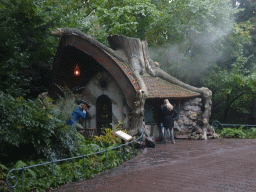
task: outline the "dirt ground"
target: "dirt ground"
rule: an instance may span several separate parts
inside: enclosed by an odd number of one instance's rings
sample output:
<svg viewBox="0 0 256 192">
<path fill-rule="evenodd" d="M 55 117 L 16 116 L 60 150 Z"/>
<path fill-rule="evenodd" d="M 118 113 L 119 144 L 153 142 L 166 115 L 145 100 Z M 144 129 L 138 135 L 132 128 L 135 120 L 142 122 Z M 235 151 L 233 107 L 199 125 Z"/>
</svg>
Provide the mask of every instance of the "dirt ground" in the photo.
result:
<svg viewBox="0 0 256 192">
<path fill-rule="evenodd" d="M 55 191 L 62 192 L 87 191 L 90 192 L 96 191 L 113 192 L 165 192 L 202 192 L 231 191 L 256 191 L 256 139 L 229 139 L 195 140 L 180 140 L 174 145 L 169 142 L 166 144 L 157 144 L 155 148 L 147 148 L 138 156 L 126 162 L 120 166 L 100 174 L 91 179 L 85 179 L 84 181 L 68 183 Z"/>
</svg>

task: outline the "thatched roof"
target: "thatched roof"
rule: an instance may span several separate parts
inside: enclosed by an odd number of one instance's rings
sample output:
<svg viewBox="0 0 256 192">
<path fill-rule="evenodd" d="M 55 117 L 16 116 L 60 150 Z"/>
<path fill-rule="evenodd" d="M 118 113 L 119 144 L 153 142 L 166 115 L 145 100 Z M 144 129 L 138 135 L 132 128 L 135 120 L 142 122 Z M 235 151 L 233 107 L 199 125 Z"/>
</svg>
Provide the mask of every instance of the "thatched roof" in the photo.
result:
<svg viewBox="0 0 256 192">
<path fill-rule="evenodd" d="M 173 84 L 167 81 L 157 77 L 156 78 L 149 75 L 145 76 L 143 76 L 143 79 L 146 85 L 148 92 L 148 98 L 187 98 L 200 96 L 200 94 L 198 93 L 193 92 L 179 86 Z"/>
</svg>

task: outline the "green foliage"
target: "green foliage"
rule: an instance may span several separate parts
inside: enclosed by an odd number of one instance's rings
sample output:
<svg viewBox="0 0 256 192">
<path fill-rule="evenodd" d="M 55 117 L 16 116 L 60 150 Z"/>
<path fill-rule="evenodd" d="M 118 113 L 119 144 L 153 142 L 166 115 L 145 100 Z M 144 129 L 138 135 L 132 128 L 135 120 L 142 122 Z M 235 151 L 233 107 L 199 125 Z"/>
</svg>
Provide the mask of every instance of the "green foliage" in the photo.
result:
<svg viewBox="0 0 256 192">
<path fill-rule="evenodd" d="M 108 147 L 113 145 L 113 146 L 117 144 L 120 144 L 121 143 L 121 139 L 119 137 L 115 136 L 113 132 L 118 130 L 122 128 L 123 123 L 121 122 L 119 122 L 119 123 L 115 125 L 114 129 L 112 132 L 112 129 L 110 128 L 102 128 L 102 131 L 103 135 L 98 136 L 94 136 L 93 141 L 97 142 L 98 143 L 102 146 Z M 125 129 L 124 131 L 126 133 L 127 133 Z"/>
<path fill-rule="evenodd" d="M 250 128 L 248 131 L 248 137 L 251 138 L 256 138 L 256 128 Z"/>
<path fill-rule="evenodd" d="M 153 1 L 157 8 L 162 8 L 161 16 L 155 26 L 151 31 L 153 34 L 150 39 L 155 39 L 156 42 L 150 48 L 150 52 L 151 58 L 158 62 L 161 68 L 175 77 L 187 83 L 197 87 L 205 86 L 202 81 L 202 77 L 207 76 L 208 69 L 216 63 L 225 60 L 226 62 L 229 58 L 241 53 L 241 47 L 245 43 L 252 41 L 249 35 L 252 25 L 248 22 L 239 25 L 235 23 L 235 18 L 232 16 L 238 11 L 236 8 L 232 8 L 230 0 L 216 1 L 206 0 L 202 1 L 198 0 L 187 0 L 185 1 Z M 156 33 L 162 34 L 161 38 L 156 38 Z"/>
<path fill-rule="evenodd" d="M 6 175 L 6 171 L 8 171 L 8 169 L 5 165 L 1 164 L 0 165 L 0 180 L 1 180 L 6 177 L 7 173 Z"/>
<path fill-rule="evenodd" d="M 230 109 L 232 108 L 238 111 L 249 114 L 250 106 L 246 106 L 245 103 L 247 101 L 251 101 L 256 93 L 256 87 L 255 72 L 251 72 L 245 67 L 247 64 L 250 57 L 239 56 L 233 64 L 232 64 L 230 69 L 225 68 L 216 66 L 212 69 L 204 79 L 204 85 L 210 88 L 213 92 L 213 103 L 217 103 L 213 107 L 213 116 L 212 118 L 216 119 L 220 119 L 221 116 L 224 117 L 222 121 L 225 121 Z M 217 111 L 224 111 L 221 113 L 214 113 Z"/>
<path fill-rule="evenodd" d="M 221 137 L 225 136 L 225 138 L 237 138 L 252 139 L 256 138 L 256 128 L 248 128 L 248 133 L 247 130 L 244 125 L 238 128 L 239 129 L 233 128 L 223 128 L 223 131 L 222 129 L 218 129 L 217 128 L 216 133 L 220 134 Z"/>
<path fill-rule="evenodd" d="M 92 155 L 85 158 L 85 169 L 83 169 L 83 159 L 81 158 L 54 164 L 54 175 L 52 178 L 52 169 L 51 164 L 36 167 L 25 170 L 25 181 L 24 185 L 25 187 L 25 191 L 48 189 L 57 188 L 66 183 L 74 181 L 78 181 L 84 178 L 92 178 L 94 174 L 97 174 L 105 170 L 106 170 L 106 153 L 104 152 L 97 155 Z M 107 158 L 108 168 L 112 168 L 121 164 L 125 160 L 131 159 L 133 155 L 131 146 L 126 146 L 126 152 L 121 156 L 120 150 L 114 150 L 108 151 Z M 2 165 L 0 163 L 0 170 L 3 170 L 2 179 L 6 179 L 5 178 L 9 170 L 14 168 L 18 168 L 39 164 L 45 163 L 40 159 L 36 160 L 30 161 L 18 161 L 15 163 L 9 163 L 8 166 Z M 103 151 L 107 148 L 103 148 L 96 144 L 91 141 L 81 139 L 79 142 L 83 142 L 83 146 L 78 146 L 83 149 L 82 154 L 87 154 L 95 152 Z M 22 182 L 20 174 L 13 172 L 12 171 L 11 176 L 15 175 L 18 179 L 18 184 L 14 191 L 15 192 L 21 190 L 21 182 Z M 136 150 L 135 155 L 139 153 Z M 10 185 L 13 185 L 12 181 Z"/>
<path fill-rule="evenodd" d="M 63 92 L 64 96 L 64 97 L 59 96 L 58 100 L 56 101 L 55 106 L 58 110 L 59 111 L 62 113 L 63 117 L 64 120 L 67 121 L 71 118 L 71 115 L 73 112 L 78 106 L 74 101 L 75 96 L 73 92 L 69 89 L 67 85 L 64 87 L 57 85 Z"/>
<path fill-rule="evenodd" d="M 230 110 L 232 109 L 244 114 L 250 114 L 251 109 L 251 102 L 256 92 L 255 69 L 255 63 L 251 61 L 253 61 L 253 55 L 248 56 L 244 56 L 244 51 L 243 44 L 251 44 L 251 39 L 250 32 L 253 28 L 249 21 L 243 23 L 243 22 L 234 25 L 232 33 L 225 38 L 225 46 L 224 55 L 228 56 L 228 59 L 219 62 L 212 67 L 207 73 L 203 81 L 205 86 L 209 87 L 213 92 L 213 104 L 214 102 L 213 108 L 212 119 L 219 119 L 223 117 L 222 121 L 225 121 L 227 118 Z M 219 111 L 224 111 L 220 114 Z"/>
<path fill-rule="evenodd" d="M 57 158 L 62 158 L 72 156 L 77 152 L 75 146 L 78 139 L 77 132 L 73 127 L 67 125 L 66 117 L 63 114 L 58 108 L 51 104 L 52 100 L 50 98 L 46 98 L 45 103 L 46 109 L 42 108 L 41 103 L 37 100 L 29 100 L 27 101 L 21 97 L 16 99 L 11 96 L 0 93 L 0 107 L 2 118 L 0 124 L 0 137 L 1 159 L 10 159 L 11 156 L 13 160 L 17 160 L 20 158 L 24 159 L 31 157 L 32 159 L 40 156 L 48 159 Z M 20 154 L 23 156 L 16 156 L 13 154 Z M 22 150 L 23 154 L 18 152 Z"/>
<path fill-rule="evenodd" d="M 61 0 L 57 1 L 49 0 L 12 0 L 10 1 L 1 1 L 0 10 L 0 22 L 1 32 L 0 41 L 2 42 L 0 46 L 0 90 L 10 94 L 15 97 L 22 96 L 33 92 L 38 94 L 48 89 L 48 85 L 45 81 L 40 81 L 40 75 L 44 80 L 49 82 L 49 77 L 45 77 L 49 74 L 40 68 L 44 68 L 50 71 L 55 53 L 60 39 L 50 36 L 50 31 L 58 27 L 74 27 L 84 31 L 88 30 L 81 21 L 83 17 L 89 10 L 80 2 L 76 0 L 67 1 Z"/>
<path fill-rule="evenodd" d="M 115 0 L 110 2 L 105 0 L 98 3 L 95 0 L 96 6 L 95 16 L 97 17 L 97 21 L 94 23 L 95 29 L 93 29 L 93 33 L 98 40 L 107 44 L 107 36 L 110 35 L 118 34 L 132 37 L 136 37 L 144 40 L 146 37 L 146 32 L 153 28 L 150 27 L 155 21 L 159 14 L 158 9 L 148 0 L 133 0 L 121 1 Z"/>
<path fill-rule="evenodd" d="M 0 93 L 0 108 L 3 119 L 1 119 L 0 143 L 1 151 L 1 161 L 3 160 L 4 164 L 0 164 L 0 178 L 5 179 L 9 169 L 18 169 L 24 167 L 31 166 L 44 162 L 41 160 L 34 160 L 39 156 L 49 161 L 53 158 L 58 159 L 103 151 L 113 147 L 120 143 L 120 139 L 114 137 L 110 129 L 106 129 L 105 136 L 102 136 L 100 142 L 86 140 L 72 127 L 67 126 L 67 117 L 63 113 L 62 102 L 68 106 L 68 101 L 62 100 L 56 105 L 52 104 L 53 100 L 48 97 L 44 99 L 44 109 L 38 100 L 26 100 L 22 97 L 14 98 L 11 95 Z M 51 175 L 51 164 L 27 169 L 25 171 L 25 191 L 53 188 L 55 188 L 68 182 L 81 180 L 83 178 L 89 178 L 98 173 L 105 170 L 106 156 L 106 152 L 96 155 L 92 155 L 85 158 L 85 170 L 83 170 L 83 159 L 72 160 L 71 162 L 59 163 L 55 164 L 54 169 L 55 174 L 53 178 Z M 109 150 L 107 156 L 108 160 L 108 168 L 114 167 L 126 160 L 132 158 L 132 149 L 128 145 L 125 150 L 129 150 L 121 156 L 120 150 Z M 16 175 L 18 179 L 18 183 L 22 182 L 21 176 L 17 175 L 13 172 L 10 176 Z M 16 153 L 20 154 L 20 151 L 24 152 L 22 156 L 16 156 L 12 157 L 11 155 Z M 121 128 L 121 122 L 115 126 L 115 130 Z M 22 188 L 19 184 L 14 191 L 18 191 Z M 10 185 L 14 185 L 13 180 Z M 10 158 L 13 160 L 9 163 Z"/>
</svg>

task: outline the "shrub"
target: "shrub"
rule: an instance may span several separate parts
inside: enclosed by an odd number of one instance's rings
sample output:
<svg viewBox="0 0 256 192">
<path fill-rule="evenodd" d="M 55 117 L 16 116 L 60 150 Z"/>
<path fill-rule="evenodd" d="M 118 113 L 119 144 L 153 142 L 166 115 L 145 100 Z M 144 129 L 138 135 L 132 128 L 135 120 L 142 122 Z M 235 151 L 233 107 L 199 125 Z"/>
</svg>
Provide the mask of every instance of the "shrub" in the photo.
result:
<svg viewBox="0 0 256 192">
<path fill-rule="evenodd" d="M 248 137 L 251 138 L 255 138 L 256 136 L 256 128 L 252 128 L 248 130 Z"/>
<path fill-rule="evenodd" d="M 0 148 L 1 152 L 0 157 L 0 178 L 5 180 L 8 171 L 14 168 L 18 168 L 35 165 L 43 162 L 41 159 L 37 160 L 34 159 L 43 158 L 45 163 L 53 158 L 58 159 L 103 151 L 107 148 L 112 148 L 114 145 L 122 143 L 120 139 L 112 134 L 111 129 L 106 128 L 103 135 L 98 138 L 96 137 L 92 140 L 87 140 L 71 126 L 67 126 L 67 119 L 71 118 L 72 108 L 70 115 L 66 115 L 61 106 L 66 107 L 70 104 L 69 109 L 76 106 L 72 102 L 62 99 L 62 103 L 55 105 L 52 104 L 53 100 L 48 97 L 44 100 L 45 110 L 38 100 L 26 100 L 22 97 L 14 98 L 11 96 L 0 93 L 0 110 L 2 117 L 0 121 Z M 60 163 L 55 163 L 54 168 L 55 176 L 51 177 L 51 164 L 41 166 L 28 169 L 25 172 L 25 191 L 46 189 L 58 187 L 66 183 L 79 180 L 85 177 L 88 178 L 93 177 L 93 175 L 106 169 L 105 165 L 106 157 L 105 152 L 97 155 L 93 155 L 85 158 L 86 170 L 83 170 L 83 160 L 79 159 L 71 160 L 71 162 Z M 119 165 L 124 160 L 130 159 L 132 156 L 131 146 L 127 146 L 128 151 L 121 158 L 120 151 L 108 151 L 108 167 L 113 167 Z M 22 180 L 21 176 L 14 171 L 9 176 L 16 176 L 19 183 L 14 191 L 21 191 L 21 184 Z M 120 123 L 115 126 L 114 130 L 120 129 L 123 123 Z M 12 156 L 12 154 L 20 154 L 22 150 L 23 156 Z M 12 180 L 10 184 L 13 185 L 15 180 Z"/>
<path fill-rule="evenodd" d="M 103 146 L 109 147 L 110 146 L 117 144 L 121 144 L 121 139 L 113 134 L 112 129 L 110 128 L 102 128 L 102 131 L 103 135 L 99 136 L 94 136 L 93 141 L 94 141 L 101 144 Z M 120 123 L 116 124 L 113 131 L 115 131 L 121 129 L 123 124 L 122 122 L 118 122 Z M 127 133 L 126 130 L 122 130 L 126 133 Z"/>
<path fill-rule="evenodd" d="M 9 95 L 5 95 L 2 91 L 0 94 L 0 110 L 1 114 L 0 127 L 0 148 L 1 152 L 0 156 L 1 162 L 5 162 L 11 159 L 14 161 L 17 160 L 29 158 L 33 159 L 40 157 L 48 159 L 57 158 L 63 158 L 75 155 L 77 151 L 75 146 L 78 139 L 77 132 L 73 126 L 67 126 L 66 115 L 52 104 L 53 100 L 47 96 L 45 104 L 47 102 L 45 109 L 42 106 L 38 100 L 30 100 L 26 101 L 23 97 L 19 97 L 16 99 Z M 24 153 L 19 156 L 12 154 L 21 154 L 20 151 Z"/>
<path fill-rule="evenodd" d="M 217 129 L 216 132 L 217 133 L 221 135 L 221 136 L 225 135 L 225 137 L 230 138 L 255 138 L 256 136 L 256 128 L 252 128 L 248 129 L 248 133 L 247 135 L 247 130 L 244 129 L 245 126 L 242 126 L 237 129 L 235 128 L 224 128 L 223 130 L 221 129 Z M 223 133 L 224 131 L 224 135 Z"/>
</svg>

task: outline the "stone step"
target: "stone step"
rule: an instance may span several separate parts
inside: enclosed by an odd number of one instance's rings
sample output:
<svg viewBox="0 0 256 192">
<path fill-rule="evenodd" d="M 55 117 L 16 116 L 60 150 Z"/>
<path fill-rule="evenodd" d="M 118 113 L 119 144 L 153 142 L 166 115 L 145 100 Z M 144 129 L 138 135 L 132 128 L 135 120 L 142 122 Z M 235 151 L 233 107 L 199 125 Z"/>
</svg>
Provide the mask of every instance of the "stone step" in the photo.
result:
<svg viewBox="0 0 256 192">
<path fill-rule="evenodd" d="M 188 135 L 184 134 L 186 135 L 176 135 L 175 137 L 178 139 L 188 139 L 189 138 Z"/>
</svg>

